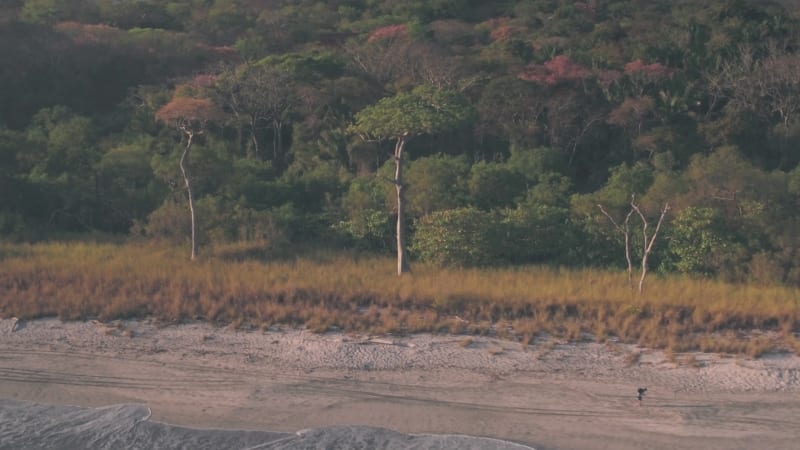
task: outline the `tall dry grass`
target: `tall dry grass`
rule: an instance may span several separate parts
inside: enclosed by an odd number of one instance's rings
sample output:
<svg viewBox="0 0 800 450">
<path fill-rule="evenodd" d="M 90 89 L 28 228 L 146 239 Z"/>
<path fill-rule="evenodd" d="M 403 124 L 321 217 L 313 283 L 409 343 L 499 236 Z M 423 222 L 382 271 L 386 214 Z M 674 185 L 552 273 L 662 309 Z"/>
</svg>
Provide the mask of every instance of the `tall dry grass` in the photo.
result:
<svg viewBox="0 0 800 450">
<path fill-rule="evenodd" d="M 650 277 L 642 297 L 629 290 L 625 273 L 592 270 L 564 270 L 541 268 L 451 270 L 417 265 L 413 274 L 397 278 L 392 259 L 317 251 L 301 257 L 266 258 L 271 253 L 242 246 L 222 247 L 196 262 L 187 261 L 184 250 L 147 244 L 49 243 L 45 244 L 0 244 L 0 315 L 27 318 L 57 316 L 63 319 L 154 317 L 166 321 L 206 320 L 243 326 L 267 327 L 276 324 L 305 326 L 320 332 L 333 329 L 381 333 L 440 332 L 494 334 L 527 342 L 544 333 L 578 341 L 588 334 L 600 340 L 616 337 L 624 341 L 679 351 L 695 349 L 756 354 L 782 347 L 800 350 L 795 333 L 800 330 L 800 290 L 787 287 L 725 284 L 714 280 L 679 277 Z M 752 338 L 753 330 L 769 330 L 779 339 Z"/>
</svg>

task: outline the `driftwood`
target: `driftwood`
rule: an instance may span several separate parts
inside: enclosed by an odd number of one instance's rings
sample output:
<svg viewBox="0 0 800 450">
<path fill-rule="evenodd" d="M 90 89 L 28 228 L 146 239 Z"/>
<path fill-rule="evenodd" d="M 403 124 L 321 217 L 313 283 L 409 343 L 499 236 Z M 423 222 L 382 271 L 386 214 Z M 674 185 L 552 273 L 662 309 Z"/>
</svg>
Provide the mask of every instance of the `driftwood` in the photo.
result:
<svg viewBox="0 0 800 450">
<path fill-rule="evenodd" d="M 393 340 L 377 338 L 372 338 L 364 340 L 353 343 L 360 345 L 369 345 L 374 344 L 387 345 L 402 346 L 406 348 L 407 344 L 400 342 L 393 341 Z"/>
</svg>

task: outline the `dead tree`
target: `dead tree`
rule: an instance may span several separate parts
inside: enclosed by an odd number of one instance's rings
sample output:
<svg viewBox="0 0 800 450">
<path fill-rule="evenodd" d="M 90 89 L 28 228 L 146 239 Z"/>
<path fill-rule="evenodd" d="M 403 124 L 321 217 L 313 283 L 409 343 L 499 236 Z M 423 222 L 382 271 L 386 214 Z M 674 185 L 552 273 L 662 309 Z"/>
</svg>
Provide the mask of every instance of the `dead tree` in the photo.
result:
<svg viewBox="0 0 800 450">
<path fill-rule="evenodd" d="M 661 211 L 659 219 L 652 235 L 648 237 L 648 222 L 646 218 L 639 207 L 632 198 L 631 206 L 641 218 L 643 226 L 642 230 L 643 236 L 643 251 L 641 265 L 641 276 L 638 287 L 638 291 L 641 296 L 643 290 L 644 282 L 648 269 L 648 259 L 651 252 L 664 219 L 667 213 L 670 209 L 669 203 L 665 203 Z"/>
<path fill-rule="evenodd" d="M 621 226 L 614 219 L 605 209 L 602 205 L 598 204 L 598 206 L 603 214 L 607 217 L 618 231 L 624 235 L 624 247 L 627 264 L 628 282 L 631 289 L 633 289 L 632 272 L 633 266 L 630 251 L 630 226 L 629 228 L 630 219 L 634 211 L 631 209 L 627 214 Z"/>
<path fill-rule="evenodd" d="M 644 281 L 648 272 L 648 261 L 664 219 L 667 213 L 670 209 L 669 203 L 665 203 L 664 207 L 662 208 L 660 216 L 652 235 L 648 235 L 649 222 L 640 207 L 636 202 L 635 194 L 631 196 L 630 209 L 621 225 L 616 221 L 610 213 L 600 204 L 597 205 L 601 211 L 611 222 L 618 231 L 623 234 L 625 254 L 627 264 L 628 282 L 631 289 L 633 289 L 633 282 L 632 277 L 633 267 L 630 249 L 630 219 L 635 212 L 642 220 L 643 247 L 641 265 L 641 275 L 638 286 L 638 291 L 641 296 L 643 292 Z"/>
</svg>

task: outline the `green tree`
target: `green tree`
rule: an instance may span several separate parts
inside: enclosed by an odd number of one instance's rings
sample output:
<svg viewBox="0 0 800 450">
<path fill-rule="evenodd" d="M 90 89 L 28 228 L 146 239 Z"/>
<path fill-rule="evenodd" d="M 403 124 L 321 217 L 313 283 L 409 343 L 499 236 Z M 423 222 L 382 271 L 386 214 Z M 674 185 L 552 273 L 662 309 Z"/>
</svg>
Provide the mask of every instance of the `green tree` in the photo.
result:
<svg viewBox="0 0 800 450">
<path fill-rule="evenodd" d="M 452 129 L 472 120 L 474 114 L 472 108 L 463 96 L 453 91 L 441 90 L 428 86 L 421 86 L 410 92 L 400 93 L 392 97 L 384 98 L 376 104 L 368 107 L 356 114 L 355 122 L 349 129 L 366 140 L 394 140 L 395 175 L 393 181 L 396 191 L 397 225 L 397 275 L 410 271 L 410 266 L 406 258 L 405 201 L 405 191 L 407 187 L 403 174 L 404 151 L 409 140 L 420 135 L 438 133 Z"/>
<path fill-rule="evenodd" d="M 504 237 L 500 222 L 495 214 L 470 207 L 438 211 L 417 220 L 412 249 L 422 260 L 444 265 L 461 267 L 497 264 L 502 247 L 500 243 Z"/>
<path fill-rule="evenodd" d="M 508 164 L 490 163 L 481 161 L 472 166 L 468 183 L 470 194 L 477 207 L 486 210 L 511 206 L 524 194 L 527 184 L 524 176 L 519 172 L 510 168 Z"/>
<path fill-rule="evenodd" d="M 391 248 L 392 234 L 391 217 L 387 210 L 387 198 L 385 194 L 384 184 L 378 176 L 371 175 L 358 177 L 352 180 L 342 200 L 342 207 L 347 218 L 336 227 L 358 241 L 358 245 L 378 250 L 386 250 Z"/>
<path fill-rule="evenodd" d="M 502 250 L 502 258 L 509 262 L 517 264 L 539 264 L 548 263 L 553 264 L 566 262 L 576 244 L 576 231 L 570 219 L 569 209 L 563 207 L 534 203 L 527 201 L 516 208 L 504 210 L 502 216 L 505 233 L 503 244 L 499 246 Z"/>
<path fill-rule="evenodd" d="M 254 156 L 260 157 L 261 144 L 258 137 L 265 127 L 271 127 L 273 136 L 272 149 L 272 163 L 277 168 L 284 168 L 283 129 L 291 111 L 297 101 L 294 87 L 295 81 L 291 73 L 281 68 L 265 64 L 245 65 L 225 72 L 215 81 L 215 89 L 220 101 L 237 117 L 246 123 L 250 130 Z"/>
<path fill-rule="evenodd" d="M 46 192 L 49 200 L 46 206 L 49 224 L 63 228 L 88 231 L 96 227 L 96 220 L 100 218 L 97 185 L 97 172 L 95 166 L 103 155 L 96 143 L 96 131 L 90 118 L 77 115 L 65 107 L 57 106 L 39 111 L 33 118 L 27 130 L 27 136 L 31 150 L 19 156 L 24 165 L 29 167 L 28 179 Z"/>
<path fill-rule="evenodd" d="M 105 221 L 113 231 L 127 231 L 133 224 L 144 220 L 163 198 L 164 190 L 156 182 L 150 165 L 153 154 L 153 143 L 151 138 L 141 138 L 140 140 L 115 146 L 106 152 L 96 166 L 98 174 L 98 186 L 106 214 Z"/>
<path fill-rule="evenodd" d="M 24 231 L 26 227 L 26 216 L 35 216 L 34 212 L 42 206 L 36 197 L 32 193 L 30 183 L 24 175 L 24 169 L 20 163 L 19 153 L 28 146 L 24 133 L 9 130 L 0 128 L 0 234 L 16 234 Z"/>
<path fill-rule="evenodd" d="M 467 205 L 467 191 L 466 180 L 469 169 L 469 164 L 465 156 L 458 156 L 436 155 L 416 159 L 410 162 L 406 175 L 408 190 L 409 211 L 412 215 L 421 216 L 426 215 L 438 210 L 451 209 Z"/>
<path fill-rule="evenodd" d="M 693 274 L 714 275 L 718 273 L 725 263 L 730 261 L 741 248 L 735 241 L 726 226 L 722 215 L 717 209 L 706 207 L 689 207 L 680 212 L 673 221 L 669 236 L 669 242 L 668 247 L 672 261 L 671 266 L 680 272 Z"/>
<path fill-rule="evenodd" d="M 60 1 L 56 0 L 26 0 L 20 13 L 20 18 L 25 21 L 33 23 L 39 23 L 54 20 L 59 12 Z"/>
</svg>

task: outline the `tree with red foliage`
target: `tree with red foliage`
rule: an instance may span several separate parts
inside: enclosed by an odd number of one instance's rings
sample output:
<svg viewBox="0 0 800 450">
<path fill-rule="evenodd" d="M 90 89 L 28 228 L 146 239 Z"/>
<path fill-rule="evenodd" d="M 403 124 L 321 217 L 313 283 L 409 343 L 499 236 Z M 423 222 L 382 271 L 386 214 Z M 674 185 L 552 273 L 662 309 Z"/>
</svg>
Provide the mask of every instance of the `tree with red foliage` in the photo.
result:
<svg viewBox="0 0 800 450">
<path fill-rule="evenodd" d="M 644 64 L 641 59 L 637 59 L 626 64 L 623 72 L 627 75 L 628 83 L 633 89 L 632 95 L 636 97 L 641 97 L 648 91 L 648 87 L 652 86 L 665 80 L 673 76 L 674 71 L 660 63 Z"/>
<path fill-rule="evenodd" d="M 576 81 L 582 80 L 588 76 L 590 72 L 585 68 L 576 63 L 566 55 L 559 55 L 541 65 L 530 65 L 524 68 L 520 78 L 524 80 L 536 82 L 552 86 L 563 82 Z"/>
<path fill-rule="evenodd" d="M 397 25 L 393 25 L 381 27 L 374 30 L 367 39 L 368 42 L 372 42 L 381 40 L 401 38 L 408 36 L 408 24 L 399 24 Z"/>
<path fill-rule="evenodd" d="M 205 133 L 208 123 L 214 121 L 222 119 L 224 115 L 220 109 L 209 99 L 203 98 L 176 97 L 156 112 L 156 119 L 167 124 L 173 124 L 187 139 L 187 144 L 183 151 L 179 164 L 183 178 L 185 188 L 187 192 L 191 223 L 191 261 L 196 259 L 196 228 L 194 202 L 187 165 L 194 137 Z"/>
</svg>

